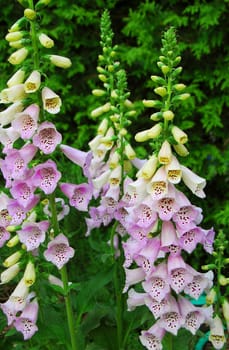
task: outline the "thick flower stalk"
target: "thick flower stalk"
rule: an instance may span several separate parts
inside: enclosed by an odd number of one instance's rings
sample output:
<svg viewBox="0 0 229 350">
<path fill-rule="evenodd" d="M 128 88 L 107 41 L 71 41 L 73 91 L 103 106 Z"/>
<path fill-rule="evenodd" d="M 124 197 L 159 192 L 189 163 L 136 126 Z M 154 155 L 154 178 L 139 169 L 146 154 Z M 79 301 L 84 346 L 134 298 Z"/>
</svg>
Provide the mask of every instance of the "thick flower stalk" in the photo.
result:
<svg viewBox="0 0 229 350">
<path fill-rule="evenodd" d="M 30 339 L 38 329 L 37 325 L 39 296 L 32 290 L 39 276 L 39 270 L 44 260 L 57 267 L 60 272 L 63 282 L 69 328 L 71 337 L 72 349 L 77 349 L 70 301 L 69 296 L 66 265 L 74 254 L 74 249 L 70 245 L 68 238 L 62 231 L 60 221 L 70 211 L 63 198 L 57 198 L 55 193 L 62 176 L 55 159 L 58 159 L 58 147 L 62 140 L 62 136 L 55 127 L 53 116 L 60 112 L 62 103 L 60 96 L 46 85 L 47 72 L 44 72 L 43 61 L 48 59 L 50 63 L 61 68 L 67 68 L 71 66 L 71 62 L 69 58 L 57 55 L 47 55 L 46 50 L 54 46 L 54 41 L 42 32 L 39 26 L 40 9 L 46 6 L 48 1 L 39 0 L 35 6 L 32 0 L 24 11 L 24 16 L 11 27 L 6 37 L 13 51 L 8 60 L 11 64 L 16 66 L 16 70 L 7 83 L 7 87 L 0 92 L 0 100 L 6 107 L 0 114 L 0 141 L 2 145 L 2 156 L 0 162 L 2 175 L 5 181 L 5 189 L 0 194 L 0 246 L 4 248 L 5 252 L 7 247 L 9 252 L 3 263 L 5 269 L 1 274 L 1 283 L 5 284 L 15 280 L 15 288 L 7 301 L 0 306 L 7 318 L 8 325 L 14 327 L 23 334 L 25 340 Z"/>
<path fill-rule="evenodd" d="M 181 59 L 177 54 L 175 33 L 172 27 L 163 35 L 161 54 L 158 64 L 163 76 L 150 76 L 156 86 L 154 90 L 159 99 L 143 100 L 144 106 L 157 108 L 158 112 L 152 114 L 150 119 L 157 123 L 149 129 L 140 131 L 134 136 L 137 142 L 149 141 L 154 151 L 140 168 L 135 181 L 130 181 L 125 188 L 123 199 L 125 204 L 120 211 L 118 218 L 121 224 L 128 233 L 127 239 L 123 244 L 125 259 L 124 266 L 126 274 L 126 281 L 124 292 L 129 291 L 127 303 L 130 311 L 140 305 L 146 305 L 152 313 L 155 322 L 151 328 L 141 333 L 140 341 L 148 349 L 162 349 L 163 336 L 168 332 L 176 336 L 180 328 L 185 328 L 193 334 L 197 332 L 202 323 L 212 324 L 213 307 L 198 307 L 191 304 L 191 299 L 198 299 L 203 293 L 207 293 L 213 286 L 213 271 L 202 273 L 195 270 L 188 262 L 185 257 L 192 253 L 200 243 L 206 251 L 211 254 L 213 250 L 214 230 L 201 228 L 200 224 L 203 218 L 202 209 L 192 204 L 179 186 L 183 182 L 197 197 L 205 198 L 204 188 L 206 184 L 205 179 L 195 174 L 192 170 L 181 164 L 180 157 L 185 156 L 189 153 L 185 145 L 188 139 L 188 135 L 175 124 L 175 110 L 181 102 L 189 97 L 188 93 L 183 92 L 185 85 L 177 82 L 182 67 L 178 65 Z M 133 287 L 137 284 L 137 292 Z"/>
</svg>

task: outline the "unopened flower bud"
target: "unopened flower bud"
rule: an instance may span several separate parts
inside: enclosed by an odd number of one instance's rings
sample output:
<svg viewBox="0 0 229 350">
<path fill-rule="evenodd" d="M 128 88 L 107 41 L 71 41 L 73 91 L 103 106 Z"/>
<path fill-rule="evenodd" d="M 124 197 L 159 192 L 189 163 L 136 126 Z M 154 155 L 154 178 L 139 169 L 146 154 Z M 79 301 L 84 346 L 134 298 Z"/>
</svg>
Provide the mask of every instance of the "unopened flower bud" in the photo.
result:
<svg viewBox="0 0 229 350">
<path fill-rule="evenodd" d="M 120 136 L 126 136 L 127 134 L 127 130 L 124 128 L 122 128 L 119 132 Z"/>
<path fill-rule="evenodd" d="M 48 48 L 52 48 L 54 45 L 54 41 L 47 35 L 43 33 L 41 33 L 38 37 L 40 43 L 43 47 Z"/>
<path fill-rule="evenodd" d="M 72 64 L 71 60 L 67 57 L 56 55 L 51 55 L 47 56 L 49 57 L 51 63 L 56 66 L 60 68 L 65 68 L 63 69 L 69 68 Z"/>
<path fill-rule="evenodd" d="M 170 121 L 174 119 L 174 113 L 172 111 L 168 110 L 164 112 L 163 111 L 162 115 L 164 119 L 165 120 Z"/>
<path fill-rule="evenodd" d="M 120 115 L 116 113 L 114 114 L 109 117 L 112 122 L 116 122 L 120 119 Z"/>
<path fill-rule="evenodd" d="M 108 65 L 108 67 L 107 67 L 109 72 L 113 72 L 114 70 L 114 65 Z"/>
<path fill-rule="evenodd" d="M 155 125 L 150 129 L 145 130 L 137 133 L 135 136 L 135 140 L 138 142 L 143 142 L 147 140 L 157 138 L 160 134 L 162 130 L 162 127 L 160 123 L 158 123 Z"/>
<path fill-rule="evenodd" d="M 223 275 L 220 275 L 219 278 L 219 283 L 220 285 L 225 286 L 229 284 L 229 278 L 227 278 Z"/>
<path fill-rule="evenodd" d="M 25 46 L 25 41 L 26 40 L 22 39 L 21 40 L 9 42 L 10 47 L 14 48 L 15 49 L 19 49 Z"/>
<path fill-rule="evenodd" d="M 177 154 L 182 157 L 186 157 L 189 153 L 188 149 L 182 144 L 176 144 L 178 145 L 173 145 L 173 147 Z"/>
<path fill-rule="evenodd" d="M 130 108 L 133 106 L 133 102 L 128 99 L 125 99 L 124 104 L 125 107 Z"/>
<path fill-rule="evenodd" d="M 105 117 L 100 124 L 97 131 L 97 134 L 101 135 L 105 135 L 106 132 L 108 128 L 108 121 Z"/>
<path fill-rule="evenodd" d="M 36 11 L 33 10 L 29 8 L 28 8 L 24 10 L 24 16 L 28 19 L 32 21 L 36 19 Z"/>
<path fill-rule="evenodd" d="M 136 158 L 136 154 L 135 152 L 129 143 L 128 142 L 125 146 L 125 148 L 124 152 L 129 160 L 131 160 L 135 158 Z"/>
<path fill-rule="evenodd" d="M 190 94 L 188 93 L 185 93 L 181 94 L 175 97 L 177 99 L 175 100 L 183 101 L 189 98 L 190 96 Z"/>
<path fill-rule="evenodd" d="M 35 6 L 36 10 L 39 10 L 45 6 L 46 6 L 52 1 L 50 0 L 39 0 L 36 4 Z"/>
<path fill-rule="evenodd" d="M 25 17 L 23 17 L 19 19 L 8 29 L 9 32 L 13 32 L 20 31 L 23 27 L 27 21 Z"/>
<path fill-rule="evenodd" d="M 144 100 L 142 101 L 144 106 L 147 107 L 153 107 L 160 108 L 161 106 L 161 102 L 157 100 Z"/>
<path fill-rule="evenodd" d="M 99 74 L 98 77 L 102 82 L 106 82 L 107 81 L 107 77 L 103 74 Z"/>
<path fill-rule="evenodd" d="M 167 89 L 164 87 L 161 86 L 156 88 L 155 87 L 154 92 L 162 97 L 166 96 L 167 94 Z"/>
<path fill-rule="evenodd" d="M 14 253 L 4 260 L 3 265 L 3 266 L 8 268 L 9 267 L 17 263 L 20 259 L 22 255 L 22 252 L 20 251 L 18 251 Z"/>
<path fill-rule="evenodd" d="M 153 113 L 150 117 L 151 120 L 155 121 L 159 121 L 161 119 L 162 115 L 162 113 L 160 112 L 155 112 L 157 113 Z"/>
<path fill-rule="evenodd" d="M 175 70 L 174 68 L 173 74 L 176 76 L 180 74 L 182 72 L 183 68 L 181 66 L 177 67 Z"/>
<path fill-rule="evenodd" d="M 6 243 L 7 247 L 11 248 L 15 246 L 19 243 L 19 239 L 18 235 L 16 235 L 10 239 L 7 243 L 7 245 Z"/>
<path fill-rule="evenodd" d="M 112 90 L 111 93 L 111 97 L 115 99 L 119 96 L 118 95 L 116 91 L 114 90 Z"/>
<path fill-rule="evenodd" d="M 223 315 L 226 321 L 228 322 L 229 320 L 229 303 L 227 299 L 225 297 L 223 300 L 222 307 Z"/>
<path fill-rule="evenodd" d="M 171 130 L 171 132 L 176 142 L 180 144 L 184 144 L 188 141 L 188 137 L 186 133 L 182 130 L 176 126 L 173 126 Z"/>
<path fill-rule="evenodd" d="M 213 287 L 208 293 L 206 296 L 206 303 L 209 305 L 215 304 L 214 303 L 216 299 L 216 295 L 217 295 L 215 290 Z"/>
<path fill-rule="evenodd" d="M 160 164 L 164 164 L 166 165 L 170 163 L 171 162 L 172 154 L 171 147 L 168 141 L 166 140 L 165 140 L 162 145 L 160 150 L 158 154 L 158 160 Z"/>
<path fill-rule="evenodd" d="M 1 273 L 0 280 L 1 278 L 1 284 L 4 284 L 9 282 L 15 277 L 16 277 L 20 270 L 20 268 L 19 263 L 17 263 L 11 266 Z"/>
<path fill-rule="evenodd" d="M 26 286 L 29 287 L 33 284 L 34 284 L 36 277 L 34 264 L 30 261 L 29 261 L 26 266 L 26 267 L 23 277 L 24 281 Z"/>
<path fill-rule="evenodd" d="M 15 85 L 17 85 L 23 83 L 25 75 L 25 71 L 21 69 L 19 69 L 19 71 L 18 69 L 11 78 L 7 81 L 7 85 L 9 88 Z"/>
<path fill-rule="evenodd" d="M 6 35 L 5 38 L 8 42 L 18 41 L 19 40 L 23 38 L 24 34 L 24 32 L 22 31 L 14 31 L 16 32 L 11 32 Z"/>
<path fill-rule="evenodd" d="M 132 110 L 125 113 L 126 118 L 127 117 L 131 117 L 135 115 L 136 115 L 137 111 L 136 113 L 136 110 Z"/>
<path fill-rule="evenodd" d="M 175 65 L 180 63 L 181 59 L 181 56 L 177 56 L 174 61 L 174 63 Z"/>
<path fill-rule="evenodd" d="M 157 168 L 158 162 L 158 160 L 156 156 L 154 155 L 152 155 L 146 162 L 138 172 L 136 175 L 138 178 L 141 177 L 147 180 L 151 179 L 151 178 L 154 174 Z"/>
<path fill-rule="evenodd" d="M 93 95 L 98 97 L 103 96 L 106 94 L 106 91 L 101 89 L 95 89 L 91 91 L 93 92 L 92 93 Z"/>
<path fill-rule="evenodd" d="M 165 81 L 162 77 L 154 75 L 151 75 L 151 79 L 152 81 L 162 85 L 166 84 L 165 83 Z"/>
<path fill-rule="evenodd" d="M 161 68 L 161 71 L 164 72 L 162 73 L 166 75 L 170 70 L 169 66 L 165 65 L 163 65 L 159 68 Z"/>
<path fill-rule="evenodd" d="M 118 152 L 114 152 L 111 156 L 109 160 L 109 165 L 110 169 L 114 169 L 115 168 L 119 165 L 120 159 L 120 154 Z"/>
<path fill-rule="evenodd" d="M 206 265 L 202 265 L 201 268 L 203 271 L 208 271 L 216 268 L 216 265 L 214 264 L 210 264 Z"/>
<path fill-rule="evenodd" d="M 177 84 L 176 85 L 175 83 L 174 88 L 176 91 L 181 91 L 185 89 L 186 87 L 186 85 L 181 83 Z"/>
<path fill-rule="evenodd" d="M 17 65 L 22 63 L 25 59 L 27 57 L 28 53 L 29 52 L 27 48 L 23 47 L 24 48 L 19 49 L 12 54 L 10 56 L 8 59 L 9 63 L 14 64 L 12 65 Z"/>
<path fill-rule="evenodd" d="M 109 102 L 105 104 L 104 105 L 97 108 L 92 111 L 91 114 L 92 117 L 97 117 L 103 114 L 104 113 L 109 111 L 111 107 L 110 103 Z"/>
</svg>

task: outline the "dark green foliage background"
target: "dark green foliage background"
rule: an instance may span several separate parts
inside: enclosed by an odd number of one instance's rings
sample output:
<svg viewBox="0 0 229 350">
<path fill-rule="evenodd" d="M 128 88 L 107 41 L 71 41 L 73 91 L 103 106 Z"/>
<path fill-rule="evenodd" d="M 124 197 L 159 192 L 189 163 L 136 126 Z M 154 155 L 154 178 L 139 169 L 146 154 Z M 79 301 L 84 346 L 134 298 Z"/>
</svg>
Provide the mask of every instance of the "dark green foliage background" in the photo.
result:
<svg viewBox="0 0 229 350">
<path fill-rule="evenodd" d="M 98 99 L 91 94 L 91 90 L 96 87 L 101 87 L 96 70 L 98 56 L 101 52 L 99 41 L 100 35 L 100 17 L 106 7 L 110 12 L 114 34 L 114 41 L 119 47 L 119 60 L 126 71 L 128 79 L 128 88 L 131 93 L 130 97 L 131 101 L 139 101 L 145 98 L 152 99 L 157 97 L 153 92 L 153 86 L 150 80 L 150 75 L 159 73 L 156 63 L 160 54 L 161 35 L 171 25 L 176 28 L 179 48 L 182 58 L 183 71 L 181 75 L 182 82 L 186 84 L 192 96 L 190 100 L 176 111 L 176 124 L 188 132 L 190 156 L 182 162 L 207 179 L 206 199 L 201 200 L 187 193 L 193 203 L 203 208 L 204 216 L 203 227 L 208 228 L 214 225 L 216 232 L 222 228 L 227 234 L 229 217 L 229 99 L 229 45 L 228 41 L 229 35 L 228 17 L 229 13 L 229 0 L 206 1 L 170 0 L 157 1 L 89 0 L 74 1 L 70 0 L 53 0 L 43 12 L 39 22 L 45 33 L 54 39 L 56 44 L 49 52 L 70 57 L 73 63 L 71 68 L 65 71 L 54 67 L 49 75 L 49 86 L 59 94 L 63 101 L 63 107 L 55 122 L 63 135 L 64 142 L 87 151 L 87 143 L 94 135 L 96 122 L 90 118 L 90 111 L 98 106 Z M 0 89 L 5 88 L 6 82 L 12 74 L 12 67 L 6 60 L 12 52 L 4 38 L 8 28 L 21 16 L 23 10 L 16 0 L 6 1 L 0 0 Z M 96 250 L 92 238 L 87 252 L 84 248 L 84 222 L 77 228 L 73 228 L 75 221 L 81 221 L 77 214 L 72 213 L 72 219 L 66 223 L 70 232 L 74 230 L 79 232 L 78 241 L 79 247 L 78 251 L 79 273 L 80 278 L 88 272 L 85 265 L 97 260 L 100 252 Z M 135 118 L 129 130 L 132 135 L 149 124 L 149 110 L 144 110 Z M 210 259 L 201 250 L 198 254 L 197 268 Z M 146 155 L 145 151 L 138 147 L 141 154 Z M 76 173 L 76 178 L 80 179 L 80 173 Z M 70 171 L 69 176 L 74 177 L 74 173 Z M 98 349 L 89 346 L 88 349 Z M 102 321 L 103 313 L 100 309 Z"/>
</svg>

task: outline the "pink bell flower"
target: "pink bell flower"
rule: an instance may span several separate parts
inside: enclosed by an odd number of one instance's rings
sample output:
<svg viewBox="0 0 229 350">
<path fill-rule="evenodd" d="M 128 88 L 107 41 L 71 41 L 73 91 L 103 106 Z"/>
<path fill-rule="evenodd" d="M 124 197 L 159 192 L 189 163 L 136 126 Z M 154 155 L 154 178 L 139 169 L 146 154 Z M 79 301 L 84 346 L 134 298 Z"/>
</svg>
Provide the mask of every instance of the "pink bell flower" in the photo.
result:
<svg viewBox="0 0 229 350">
<path fill-rule="evenodd" d="M 39 127 L 36 133 L 33 137 L 33 144 L 39 148 L 44 154 L 48 154 L 52 153 L 55 149 L 57 145 L 61 143 L 62 137 L 60 133 L 56 130 L 56 128 L 53 123 L 49 122 L 43 122 Z"/>
<path fill-rule="evenodd" d="M 61 269 L 69 260 L 71 258 L 74 256 L 74 250 L 73 248 L 69 246 L 69 242 L 66 236 L 61 233 L 57 236 L 50 242 L 48 244 L 48 248 L 44 251 L 44 256 L 46 260 L 51 262 L 59 269 Z"/>
<path fill-rule="evenodd" d="M 33 301 L 27 304 L 19 317 L 18 317 L 14 320 L 13 325 L 16 329 L 18 331 L 22 333 L 25 341 L 29 339 L 34 335 L 37 330 L 38 332 L 38 326 L 37 328 L 36 324 L 38 313 L 38 304 L 36 300 L 33 300 Z"/>
<path fill-rule="evenodd" d="M 14 129 L 19 132 L 21 137 L 24 141 L 25 140 L 31 139 L 37 128 L 37 124 L 39 116 L 39 106 L 35 104 L 33 104 L 29 106 L 22 112 L 21 113 L 17 113 L 16 117 L 12 122 L 11 124 Z"/>
<path fill-rule="evenodd" d="M 71 206 L 73 206 L 79 210 L 83 211 L 87 211 L 88 205 L 89 202 L 92 197 L 92 191 L 91 186 L 86 183 L 78 185 L 67 183 L 61 183 L 60 186 L 61 191 L 69 198 L 70 202 L 69 202 Z"/>
<path fill-rule="evenodd" d="M 165 330 L 159 326 L 158 325 L 156 322 L 150 329 L 146 331 L 142 331 L 140 336 L 139 338 L 143 346 L 144 346 L 149 350 L 162 350 L 163 348 L 162 342 L 161 342 L 165 334 Z"/>
<path fill-rule="evenodd" d="M 49 225 L 49 221 L 42 221 L 37 223 L 35 222 L 24 222 L 21 229 L 17 231 L 17 233 L 19 237 L 20 242 L 24 244 L 26 247 L 27 251 L 31 251 L 39 247 L 40 244 L 44 242 L 45 238 L 45 234 L 48 229 Z"/>
<path fill-rule="evenodd" d="M 55 162 L 49 159 L 45 163 L 39 164 L 38 165 L 34 167 L 34 174 L 32 177 L 33 184 L 40 188 L 40 189 L 44 191 L 45 194 L 51 194 L 55 189 L 57 185 L 57 184 L 61 177 L 61 173 L 57 170 L 57 167 Z"/>
</svg>

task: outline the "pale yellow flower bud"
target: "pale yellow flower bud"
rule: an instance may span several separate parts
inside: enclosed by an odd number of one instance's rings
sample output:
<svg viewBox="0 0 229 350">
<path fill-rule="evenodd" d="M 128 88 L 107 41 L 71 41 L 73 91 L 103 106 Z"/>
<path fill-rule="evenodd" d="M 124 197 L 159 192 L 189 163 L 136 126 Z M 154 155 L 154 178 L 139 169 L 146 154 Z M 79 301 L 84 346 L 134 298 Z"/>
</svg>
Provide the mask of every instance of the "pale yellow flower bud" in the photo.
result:
<svg viewBox="0 0 229 350">
<path fill-rule="evenodd" d="M 212 288 L 208 293 L 206 296 L 206 303 L 209 305 L 215 304 L 214 303 L 216 299 L 216 292 L 214 288 Z"/>
<path fill-rule="evenodd" d="M 126 136 L 128 132 L 127 131 L 125 128 L 123 128 L 119 131 L 119 135 L 122 136 Z"/>
<path fill-rule="evenodd" d="M 183 101 L 189 98 L 190 96 L 190 94 L 188 93 L 184 93 L 175 97 L 177 98 L 175 99 L 182 101 Z"/>
<path fill-rule="evenodd" d="M 171 162 L 172 154 L 171 147 L 168 141 L 166 140 L 165 140 L 162 145 L 160 150 L 158 154 L 158 160 L 160 164 L 164 164 L 166 165 L 170 163 Z"/>
<path fill-rule="evenodd" d="M 157 113 L 153 113 L 150 117 L 151 120 L 155 121 L 159 121 L 161 119 L 162 115 L 162 113 L 160 112 L 155 112 Z"/>
<path fill-rule="evenodd" d="M 7 243 L 6 246 L 10 248 L 15 246 L 19 243 L 19 239 L 18 235 L 16 235 L 10 239 Z"/>
<path fill-rule="evenodd" d="M 109 111 L 111 107 L 110 103 L 109 102 L 105 104 L 104 105 L 97 108 L 92 111 L 91 114 L 92 117 L 97 117 L 103 114 L 104 113 Z"/>
<path fill-rule="evenodd" d="M 164 72 L 162 73 L 166 75 L 170 70 L 169 66 L 165 65 L 163 65 L 159 68 L 161 68 L 161 71 Z"/>
<path fill-rule="evenodd" d="M 71 60 L 67 57 L 56 55 L 49 55 L 49 60 L 50 58 L 51 63 L 60 68 L 65 68 L 63 69 L 69 68 L 72 64 Z"/>
<path fill-rule="evenodd" d="M 109 181 L 110 185 L 116 186 L 120 184 L 122 175 L 122 169 L 120 165 L 118 165 L 118 166 L 114 168 L 111 172 L 109 177 Z"/>
<path fill-rule="evenodd" d="M 219 316 L 217 315 L 216 315 L 210 325 L 210 331 L 209 340 L 213 345 L 215 349 L 221 349 L 224 345 L 226 341 L 226 339 L 224 333 L 224 329 L 223 324 Z"/>
<path fill-rule="evenodd" d="M 98 77 L 102 82 L 106 82 L 107 81 L 107 77 L 103 74 L 99 74 Z"/>
<path fill-rule="evenodd" d="M 222 307 L 223 315 L 226 321 L 228 322 L 229 320 L 229 303 L 227 299 L 225 297 L 222 304 Z"/>
<path fill-rule="evenodd" d="M 165 120 L 170 121 L 174 119 L 174 113 L 172 111 L 168 110 L 164 112 L 163 111 L 162 115 Z"/>
<path fill-rule="evenodd" d="M 182 157 L 186 157 L 189 153 L 188 149 L 182 144 L 176 144 L 178 145 L 173 145 L 173 147 L 177 154 L 181 156 Z"/>
<path fill-rule="evenodd" d="M 52 48 L 54 45 L 54 41 L 47 35 L 43 33 L 41 33 L 38 37 L 40 43 L 43 47 L 48 48 Z"/>
<path fill-rule="evenodd" d="M 118 152 L 114 152 L 110 157 L 109 161 L 109 165 L 110 169 L 114 169 L 115 168 L 119 165 L 120 159 L 120 154 Z"/>
<path fill-rule="evenodd" d="M 182 130 L 176 126 L 173 126 L 171 131 L 174 138 L 176 142 L 180 144 L 184 144 L 188 141 L 188 137 L 186 133 Z"/>
<path fill-rule="evenodd" d="M 116 113 L 114 114 L 109 117 L 112 122 L 116 122 L 119 121 L 120 117 L 120 115 Z"/>
<path fill-rule="evenodd" d="M 129 160 L 136 158 L 136 154 L 132 147 L 128 142 L 125 146 L 124 152 Z"/>
<path fill-rule="evenodd" d="M 12 87 L 4 89 L 0 92 L 0 103 L 7 103 L 19 101 L 23 99 L 26 95 L 25 91 L 24 90 L 24 86 L 23 84 L 19 84 L 17 85 L 13 85 Z"/>
<path fill-rule="evenodd" d="M 14 253 L 4 260 L 3 265 L 3 266 L 8 268 L 9 267 L 10 267 L 15 264 L 19 261 L 22 255 L 22 252 L 20 251 L 18 251 Z"/>
<path fill-rule="evenodd" d="M 160 123 L 158 123 L 151 128 L 140 132 L 135 135 L 135 140 L 138 142 L 143 142 L 147 140 L 157 138 L 160 134 L 162 130 L 162 127 Z"/>
<path fill-rule="evenodd" d="M 23 83 L 25 75 L 25 71 L 21 69 L 20 69 L 15 73 L 14 73 L 12 77 L 7 81 L 7 85 L 9 88 L 15 85 L 17 85 Z"/>
<path fill-rule="evenodd" d="M 223 286 L 225 286 L 229 284 L 229 278 L 227 278 L 223 275 L 221 274 L 219 277 L 219 284 Z"/>
<path fill-rule="evenodd" d="M 24 16 L 28 19 L 32 21 L 35 20 L 36 16 L 36 12 L 33 10 L 29 8 L 28 8 L 24 10 Z"/>
<path fill-rule="evenodd" d="M 158 87 L 154 89 L 154 92 L 162 97 L 166 96 L 167 92 L 167 89 L 164 87 Z"/>
<path fill-rule="evenodd" d="M 9 63 L 14 64 L 12 65 L 17 65 L 22 63 L 26 58 L 29 52 L 27 48 L 23 47 L 24 48 L 21 48 L 16 51 L 12 54 L 10 56 L 8 59 Z"/>
<path fill-rule="evenodd" d="M 174 184 L 178 184 L 181 180 L 182 173 L 180 165 L 176 157 L 172 155 L 170 163 L 167 165 L 165 167 L 167 173 L 167 177 L 169 182 Z"/>
<path fill-rule="evenodd" d="M 108 128 L 108 121 L 105 117 L 100 124 L 97 131 L 97 134 L 101 135 L 105 135 L 106 132 Z"/>
<path fill-rule="evenodd" d="M 30 261 L 29 261 L 26 266 L 26 268 L 23 276 L 24 280 L 26 286 L 29 287 L 33 284 L 34 284 L 36 277 L 35 269 L 34 264 Z"/>
<path fill-rule="evenodd" d="M 40 72 L 35 70 L 30 75 L 26 80 L 24 84 L 24 88 L 26 93 L 32 93 L 36 92 L 39 88 L 41 83 L 41 76 Z"/>
<path fill-rule="evenodd" d="M 9 42 L 10 47 L 14 48 L 15 49 L 19 49 L 24 47 L 25 45 L 24 46 L 24 41 L 23 39 L 21 40 Z"/>
<path fill-rule="evenodd" d="M 91 91 L 93 92 L 92 93 L 93 95 L 98 97 L 103 96 L 106 94 L 106 91 L 101 89 L 95 89 Z"/>
<path fill-rule="evenodd" d="M 158 101 L 156 100 L 144 100 L 142 101 L 144 106 L 147 107 L 155 107 L 157 105 Z"/>
<path fill-rule="evenodd" d="M 12 42 L 17 41 L 23 38 L 24 34 L 24 32 L 22 31 L 16 31 L 14 32 L 8 33 L 5 37 L 5 38 L 8 42 Z"/>
<path fill-rule="evenodd" d="M 133 102 L 128 99 L 127 98 L 124 102 L 124 106 L 128 108 L 131 108 L 133 106 Z"/>
<path fill-rule="evenodd" d="M 4 284 L 9 282 L 15 277 L 16 277 L 20 270 L 20 268 L 19 263 L 17 263 L 11 266 L 1 273 L 0 280 L 1 278 L 1 282 L 0 284 Z"/>
<path fill-rule="evenodd" d="M 152 175 L 153 176 L 156 171 L 158 163 L 158 160 L 156 156 L 154 155 L 152 155 L 146 162 L 142 167 L 137 173 L 136 175 L 138 178 L 141 177 L 147 180 L 151 179 Z"/>
<path fill-rule="evenodd" d="M 186 87 L 186 85 L 181 83 L 177 84 L 174 85 L 175 90 L 180 91 L 184 90 Z"/>
</svg>

